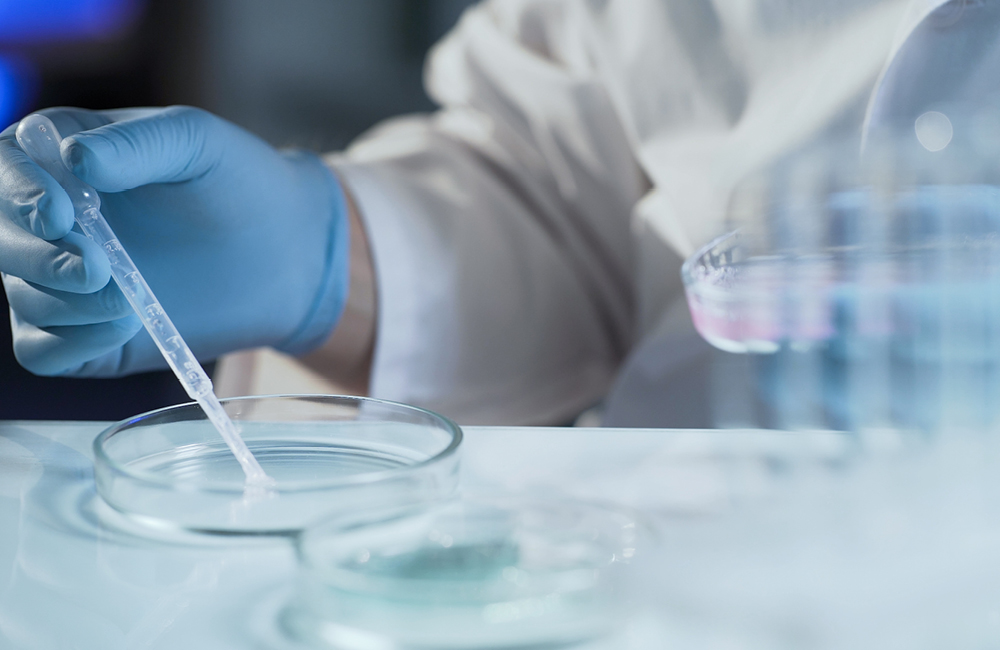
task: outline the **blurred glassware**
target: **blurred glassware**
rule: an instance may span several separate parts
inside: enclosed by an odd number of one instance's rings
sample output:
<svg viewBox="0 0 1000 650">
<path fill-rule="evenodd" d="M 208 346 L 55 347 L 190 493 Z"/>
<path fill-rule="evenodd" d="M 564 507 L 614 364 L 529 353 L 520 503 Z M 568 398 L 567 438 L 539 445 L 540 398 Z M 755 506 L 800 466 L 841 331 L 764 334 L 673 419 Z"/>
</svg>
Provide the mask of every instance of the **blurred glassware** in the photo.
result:
<svg viewBox="0 0 1000 650">
<path fill-rule="evenodd" d="M 643 540 L 643 528 L 630 514 L 598 505 L 565 500 L 465 499 L 421 509 L 372 512 L 360 517 L 340 518 L 307 530 L 299 538 L 300 580 L 297 594 L 283 615 L 283 625 L 290 636 L 313 647 L 357 650 L 372 648 L 476 649 L 562 646 L 607 634 L 626 622 L 629 606 L 630 567 Z"/>
<path fill-rule="evenodd" d="M 995 429 L 1000 425 L 1000 241 L 1000 161 L 995 155 L 998 132 L 985 117 L 976 138 L 961 138 L 951 130 L 947 114 L 921 115 L 911 132 L 878 134 L 866 143 L 864 154 L 835 144 L 798 154 L 747 181 L 734 196 L 730 212 L 732 231 L 701 249 L 684 264 L 683 277 L 694 324 L 703 337 L 719 349 L 751 355 L 757 423 L 778 428 L 932 432 Z M 729 393 L 717 395 L 716 404 L 739 398 Z"/>
</svg>

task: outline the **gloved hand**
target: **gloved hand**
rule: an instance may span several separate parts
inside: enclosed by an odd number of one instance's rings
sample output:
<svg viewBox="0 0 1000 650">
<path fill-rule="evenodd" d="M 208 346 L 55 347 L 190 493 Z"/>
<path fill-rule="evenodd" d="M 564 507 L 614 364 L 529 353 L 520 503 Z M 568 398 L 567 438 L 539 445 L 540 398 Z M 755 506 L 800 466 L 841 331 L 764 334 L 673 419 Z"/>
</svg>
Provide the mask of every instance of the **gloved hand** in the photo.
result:
<svg viewBox="0 0 1000 650">
<path fill-rule="evenodd" d="M 268 345 L 296 355 L 320 344 L 331 331 L 344 307 L 348 283 L 348 224 L 342 190 L 331 172 L 313 154 L 280 152 L 231 123 L 196 108 L 175 107 L 92 112 L 65 108 L 44 110 L 63 136 L 62 155 L 72 172 L 101 193 L 103 214 L 196 355 L 205 362 L 227 351 Z M 15 356 L 25 368 L 40 375 L 113 376 L 167 366 L 113 280 L 104 251 L 74 228 L 73 208 L 65 192 L 17 146 L 14 125 L 0 133 L 0 268 L 11 309 Z"/>
</svg>

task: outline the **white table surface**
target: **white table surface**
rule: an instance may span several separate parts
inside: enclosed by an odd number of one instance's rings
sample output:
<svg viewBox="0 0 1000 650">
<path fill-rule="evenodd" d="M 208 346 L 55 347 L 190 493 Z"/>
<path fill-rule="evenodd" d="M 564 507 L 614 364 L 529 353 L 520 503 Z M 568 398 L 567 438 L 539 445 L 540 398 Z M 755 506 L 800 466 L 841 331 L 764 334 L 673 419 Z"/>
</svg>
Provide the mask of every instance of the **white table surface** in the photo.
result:
<svg viewBox="0 0 1000 650">
<path fill-rule="evenodd" d="M 0 648 L 119 649 L 277 649 L 270 624 L 294 581 L 296 566 L 292 543 L 286 539 L 253 540 L 202 536 L 183 540 L 161 538 L 136 526 L 108 508 L 94 492 L 91 441 L 106 426 L 100 423 L 54 422 L 0 422 Z M 714 510 L 755 489 L 767 454 L 819 456 L 842 453 L 838 439 L 766 432 L 466 427 L 462 452 L 461 489 L 468 492 L 558 494 L 615 503 L 633 509 L 655 529 L 677 512 Z M 663 647 L 661 612 L 641 612 L 618 638 L 587 646 L 642 649 Z"/>
</svg>

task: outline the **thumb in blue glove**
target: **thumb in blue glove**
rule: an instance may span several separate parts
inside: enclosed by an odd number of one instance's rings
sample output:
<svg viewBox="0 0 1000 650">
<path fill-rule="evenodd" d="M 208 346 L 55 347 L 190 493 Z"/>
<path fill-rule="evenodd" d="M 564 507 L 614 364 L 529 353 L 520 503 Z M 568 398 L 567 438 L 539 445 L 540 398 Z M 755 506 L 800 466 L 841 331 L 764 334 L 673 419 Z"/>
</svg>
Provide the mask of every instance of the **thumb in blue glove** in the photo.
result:
<svg viewBox="0 0 1000 650">
<path fill-rule="evenodd" d="M 73 173 L 101 193 L 104 215 L 197 356 L 206 361 L 233 350 L 267 345 L 297 355 L 321 344 L 336 325 L 346 299 L 348 280 L 348 227 L 343 192 L 330 170 L 315 156 L 301 152 L 278 152 L 251 134 L 207 112 L 187 107 L 92 112 L 69 108 L 44 111 L 65 137 L 61 154 Z M 11 308 L 15 355 L 28 370 L 43 375 L 112 376 L 165 367 L 164 361 L 113 281 L 104 251 L 74 230 L 72 207 L 64 191 L 20 150 L 14 139 L 15 124 L 0 134 L 0 271 Z"/>
</svg>

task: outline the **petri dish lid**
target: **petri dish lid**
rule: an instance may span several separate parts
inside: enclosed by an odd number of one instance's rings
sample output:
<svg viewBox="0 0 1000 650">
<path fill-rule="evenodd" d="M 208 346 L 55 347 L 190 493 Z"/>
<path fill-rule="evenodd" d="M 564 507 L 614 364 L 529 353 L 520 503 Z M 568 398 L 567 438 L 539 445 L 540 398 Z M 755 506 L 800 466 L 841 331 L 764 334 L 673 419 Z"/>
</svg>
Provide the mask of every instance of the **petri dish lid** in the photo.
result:
<svg viewBox="0 0 1000 650">
<path fill-rule="evenodd" d="M 424 508 L 388 510 L 361 517 L 341 517 L 304 531 L 297 542 L 301 568 L 298 592 L 284 612 L 282 625 L 290 636 L 311 646 L 344 650 L 367 648 L 512 648 L 577 642 L 609 633 L 623 621 L 631 579 L 630 570 L 645 529 L 630 513 L 596 504 L 562 499 L 464 498 Z"/>
</svg>

